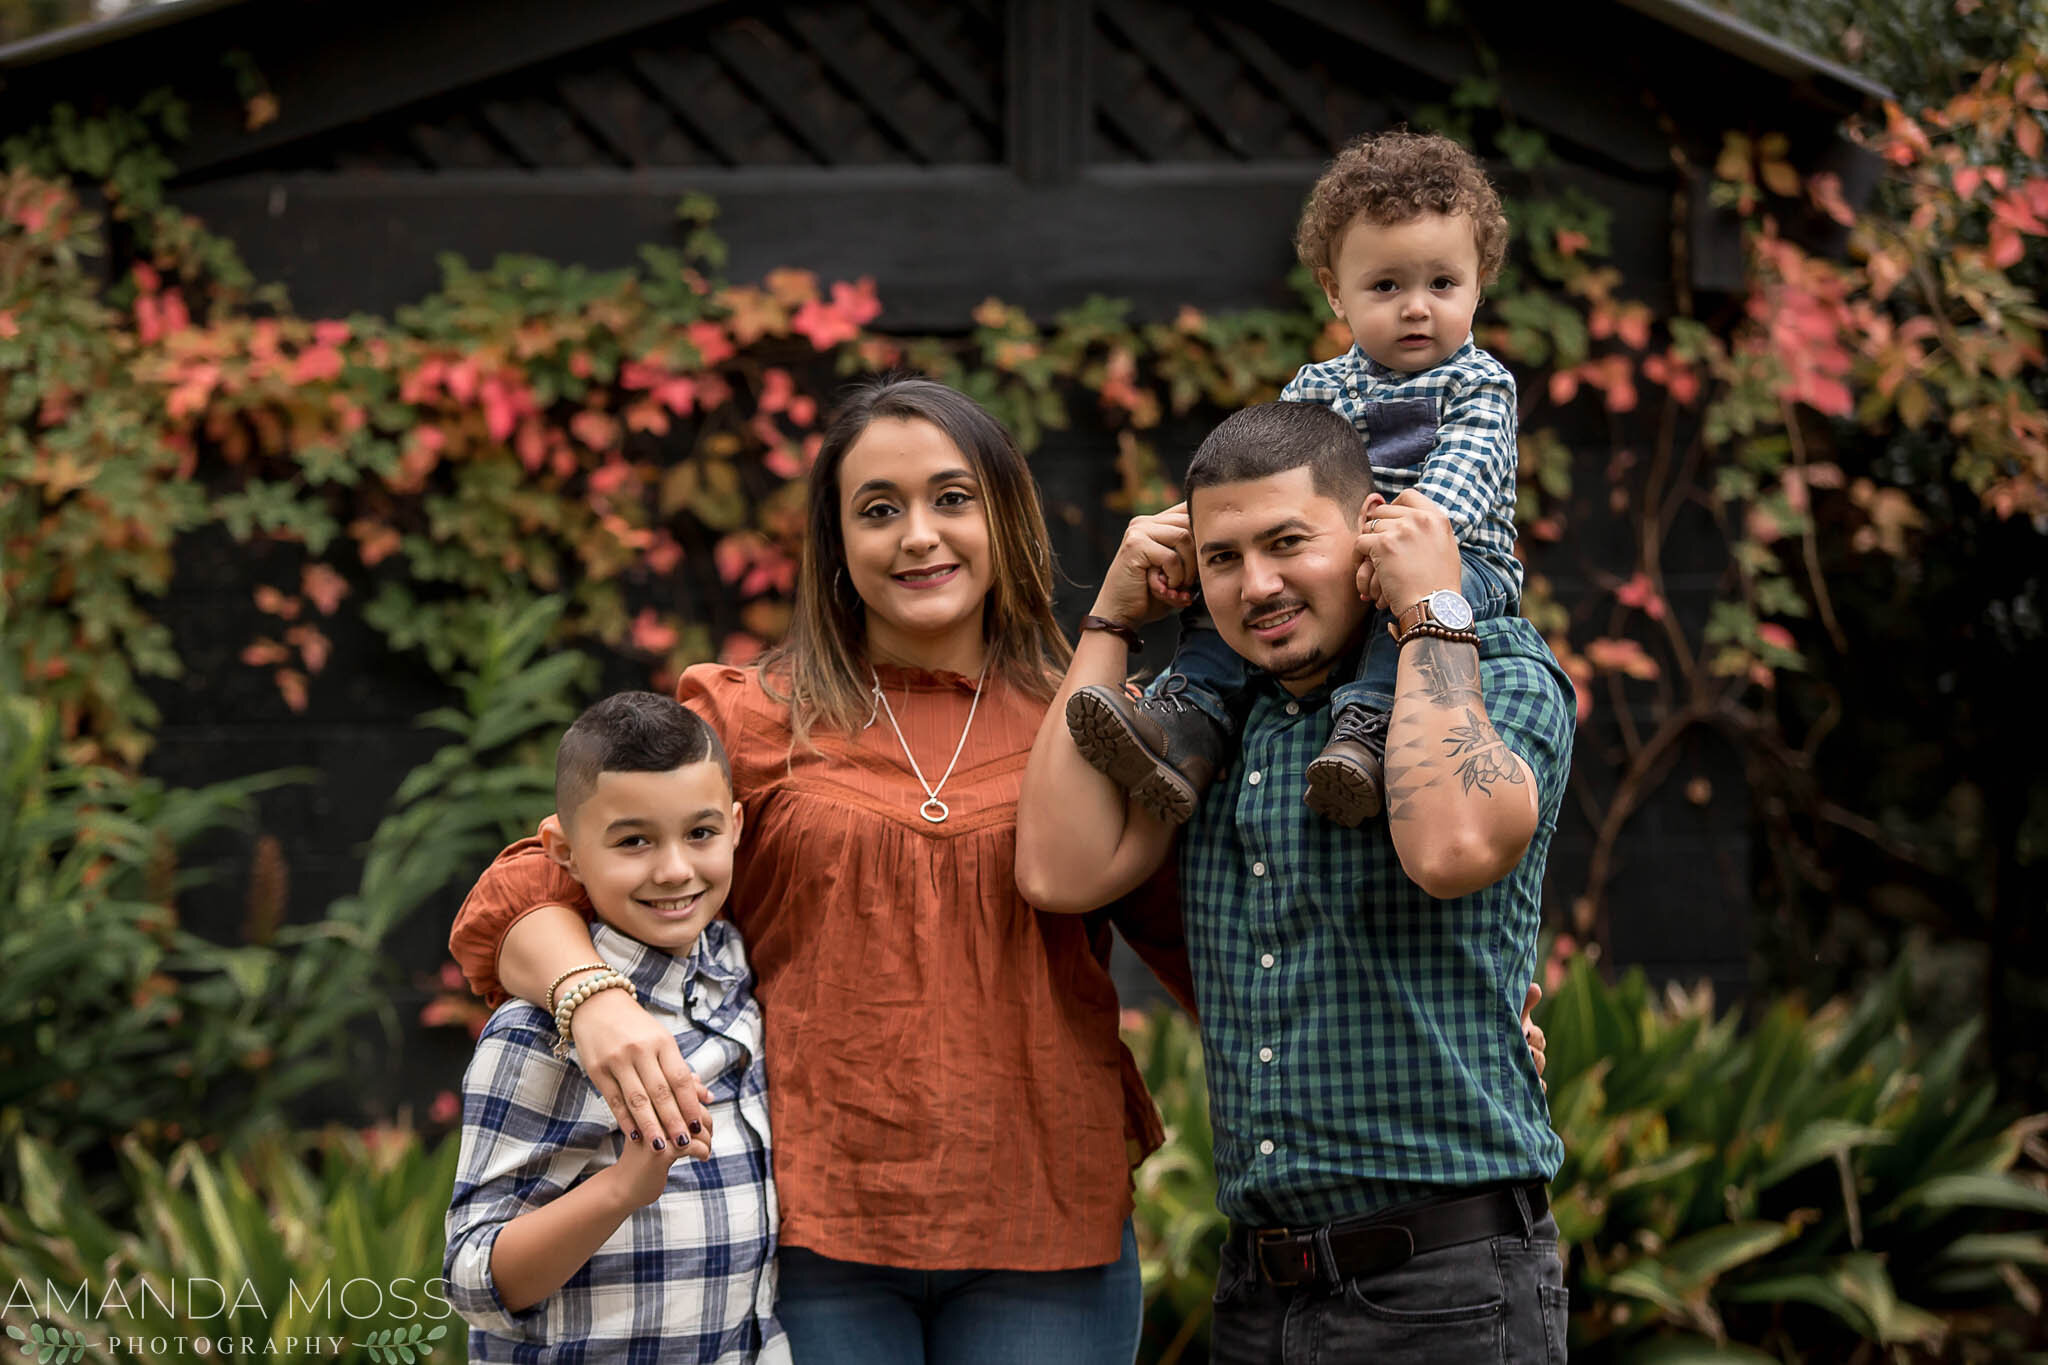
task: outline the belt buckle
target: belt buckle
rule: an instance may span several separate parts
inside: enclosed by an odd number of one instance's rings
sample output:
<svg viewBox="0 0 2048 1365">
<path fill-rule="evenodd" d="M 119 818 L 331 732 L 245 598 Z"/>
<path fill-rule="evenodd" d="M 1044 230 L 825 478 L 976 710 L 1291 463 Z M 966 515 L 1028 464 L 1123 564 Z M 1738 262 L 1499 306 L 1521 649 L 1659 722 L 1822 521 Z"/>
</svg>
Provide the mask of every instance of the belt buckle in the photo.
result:
<svg viewBox="0 0 2048 1365">
<path fill-rule="evenodd" d="M 1274 1274 L 1266 1254 L 1268 1249 L 1297 1238 L 1294 1230 L 1285 1227 L 1256 1229 L 1252 1233 L 1252 1255 L 1261 1277 L 1270 1285 L 1289 1287 L 1308 1282 L 1315 1277 L 1315 1261 L 1313 1244 L 1305 1239 L 1299 1242 L 1291 1259 L 1298 1257 L 1300 1274 L 1294 1278 L 1282 1278 Z"/>
</svg>

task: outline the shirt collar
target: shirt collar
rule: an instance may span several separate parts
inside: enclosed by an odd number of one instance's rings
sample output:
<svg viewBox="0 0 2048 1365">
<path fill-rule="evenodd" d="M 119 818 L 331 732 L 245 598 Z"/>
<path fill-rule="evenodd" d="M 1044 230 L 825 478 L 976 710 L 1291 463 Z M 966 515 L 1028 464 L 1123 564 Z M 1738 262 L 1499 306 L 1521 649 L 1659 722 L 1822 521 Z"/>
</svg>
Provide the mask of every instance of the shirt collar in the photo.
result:
<svg viewBox="0 0 2048 1365">
<path fill-rule="evenodd" d="M 1430 371 L 1403 372 L 1381 364 L 1364 353 L 1361 346 L 1354 342 L 1352 353 L 1356 363 L 1362 366 L 1368 376 L 1379 381 L 1399 382 Z M 1472 336 L 1469 332 L 1464 341 L 1459 347 L 1430 369 L 1461 362 L 1470 358 L 1476 348 Z"/>
<path fill-rule="evenodd" d="M 601 921 L 593 923 L 590 937 L 600 956 L 633 983 L 642 1001 L 659 1001 L 671 1009 L 680 1009 L 687 1003 L 690 984 L 701 975 L 729 987 L 739 980 L 742 970 L 736 950 L 739 941 L 737 928 L 721 916 L 707 924 L 687 954 L 677 954 L 645 944 Z"/>
</svg>

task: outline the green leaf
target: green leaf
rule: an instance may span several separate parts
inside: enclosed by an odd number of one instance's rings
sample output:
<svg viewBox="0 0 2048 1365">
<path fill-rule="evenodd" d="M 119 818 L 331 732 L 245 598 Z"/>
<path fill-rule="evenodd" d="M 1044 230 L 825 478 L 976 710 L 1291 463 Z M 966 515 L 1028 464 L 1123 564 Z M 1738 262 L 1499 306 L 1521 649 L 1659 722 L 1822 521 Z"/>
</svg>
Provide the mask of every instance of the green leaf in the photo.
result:
<svg viewBox="0 0 2048 1365">
<path fill-rule="evenodd" d="M 1777 1358 L 1738 1344 L 1720 1343 L 1697 1337 L 1656 1339 L 1630 1348 L 1620 1358 L 1624 1365 L 1778 1365 Z"/>
<path fill-rule="evenodd" d="M 1926 1181 L 1905 1193 L 1886 1210 L 1887 1218 L 1907 1209 L 1918 1208 L 1939 1211 L 1968 1207 L 2008 1209 L 2048 1215 L 2048 1192 L 2004 1175 L 1980 1173 L 1942 1175 Z"/>
</svg>

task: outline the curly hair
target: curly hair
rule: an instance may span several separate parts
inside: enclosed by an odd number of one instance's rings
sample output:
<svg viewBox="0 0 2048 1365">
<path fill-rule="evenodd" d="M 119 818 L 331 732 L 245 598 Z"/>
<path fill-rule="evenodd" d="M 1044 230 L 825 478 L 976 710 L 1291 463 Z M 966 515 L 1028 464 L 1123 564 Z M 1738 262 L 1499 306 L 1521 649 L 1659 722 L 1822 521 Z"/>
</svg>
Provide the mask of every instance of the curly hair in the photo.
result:
<svg viewBox="0 0 2048 1365">
<path fill-rule="evenodd" d="M 1467 215 L 1473 220 L 1481 283 L 1493 283 L 1505 257 L 1509 228 L 1499 198 L 1478 160 L 1460 144 L 1442 135 L 1393 131 L 1359 137 L 1340 150 L 1314 185 L 1297 226 L 1294 242 L 1299 260 L 1313 272 L 1328 270 L 1344 231 L 1359 217 L 1382 226 L 1400 225 L 1424 214 Z"/>
</svg>

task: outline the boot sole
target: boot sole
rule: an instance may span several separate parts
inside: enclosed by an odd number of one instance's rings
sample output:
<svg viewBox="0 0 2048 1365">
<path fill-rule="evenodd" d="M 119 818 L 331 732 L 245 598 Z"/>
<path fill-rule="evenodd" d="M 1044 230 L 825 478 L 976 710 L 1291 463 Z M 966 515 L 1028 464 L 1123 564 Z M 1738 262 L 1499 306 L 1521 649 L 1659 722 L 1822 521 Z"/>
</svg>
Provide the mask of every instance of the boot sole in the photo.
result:
<svg viewBox="0 0 2048 1365">
<path fill-rule="evenodd" d="M 1381 813 L 1384 801 L 1379 787 L 1355 764 L 1343 760 L 1318 757 L 1307 766 L 1304 802 L 1312 811 L 1344 827 L 1355 828 Z"/>
<path fill-rule="evenodd" d="M 1068 727 L 1083 758 L 1128 792 L 1140 806 L 1165 823 L 1179 825 L 1191 818 L 1197 795 L 1191 783 L 1156 757 L 1118 710 L 1083 691 L 1070 697 L 1066 710 Z"/>
</svg>

